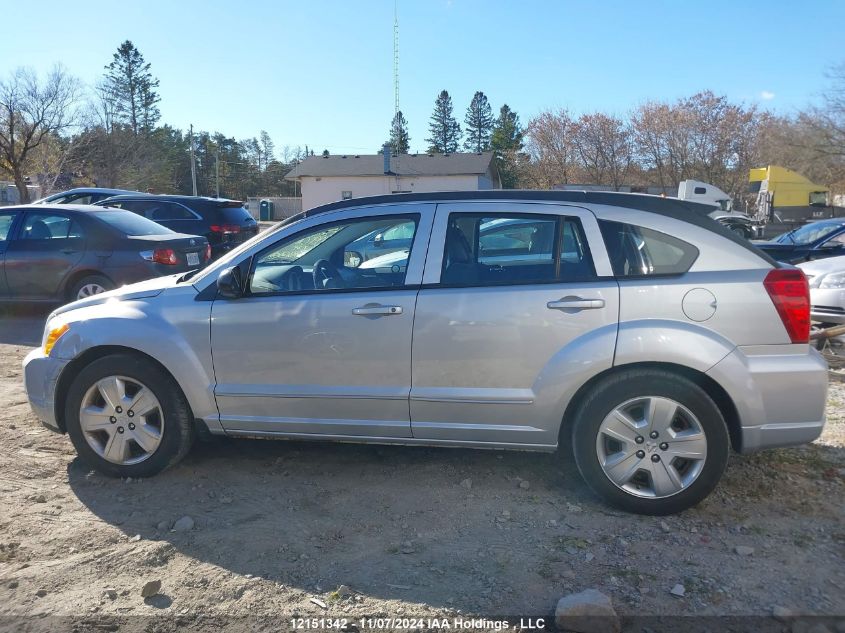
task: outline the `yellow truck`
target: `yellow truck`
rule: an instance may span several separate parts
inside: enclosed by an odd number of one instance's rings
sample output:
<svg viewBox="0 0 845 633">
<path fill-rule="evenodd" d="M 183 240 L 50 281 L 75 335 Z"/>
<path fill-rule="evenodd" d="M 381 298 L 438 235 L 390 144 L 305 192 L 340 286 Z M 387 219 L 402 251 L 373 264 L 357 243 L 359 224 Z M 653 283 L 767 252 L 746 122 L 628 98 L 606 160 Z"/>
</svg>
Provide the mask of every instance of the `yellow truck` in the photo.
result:
<svg viewBox="0 0 845 633">
<path fill-rule="evenodd" d="M 796 172 L 779 166 L 770 165 L 766 167 L 751 169 L 749 175 L 749 192 L 757 194 L 755 220 L 772 225 L 766 233 L 777 231 L 782 227 L 787 230 L 810 221 L 845 215 L 845 209 L 828 205 L 829 191 L 827 187 L 816 184 Z"/>
</svg>

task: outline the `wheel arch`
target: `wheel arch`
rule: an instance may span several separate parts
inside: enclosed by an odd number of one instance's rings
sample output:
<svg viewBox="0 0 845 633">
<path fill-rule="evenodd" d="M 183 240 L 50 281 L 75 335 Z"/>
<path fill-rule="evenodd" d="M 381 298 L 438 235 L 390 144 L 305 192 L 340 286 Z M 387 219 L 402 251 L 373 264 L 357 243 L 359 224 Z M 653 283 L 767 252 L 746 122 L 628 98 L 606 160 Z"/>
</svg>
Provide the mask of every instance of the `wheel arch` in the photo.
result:
<svg viewBox="0 0 845 633">
<path fill-rule="evenodd" d="M 638 362 L 614 366 L 593 376 L 578 389 L 567 405 L 561 422 L 558 439 L 559 448 L 569 447 L 571 443 L 570 439 L 575 413 L 583 400 L 599 382 L 619 372 L 635 369 L 658 369 L 675 373 L 698 385 L 712 398 L 725 419 L 732 447 L 735 452 L 742 452 L 742 438 L 741 425 L 738 411 L 733 401 L 724 388 L 713 378 L 698 370 L 678 364 L 665 362 Z"/>
<path fill-rule="evenodd" d="M 193 412 L 190 404 L 181 386 L 172 373 L 157 359 L 139 350 L 129 347 L 114 345 L 103 345 L 89 348 L 68 363 L 62 371 L 57 381 L 56 392 L 53 405 L 56 422 L 62 432 L 66 432 L 66 423 L 64 419 L 64 406 L 70 386 L 75 378 L 82 369 L 98 359 L 117 354 L 130 355 L 140 357 L 150 362 L 171 379 L 178 389 L 193 418 Z"/>
</svg>

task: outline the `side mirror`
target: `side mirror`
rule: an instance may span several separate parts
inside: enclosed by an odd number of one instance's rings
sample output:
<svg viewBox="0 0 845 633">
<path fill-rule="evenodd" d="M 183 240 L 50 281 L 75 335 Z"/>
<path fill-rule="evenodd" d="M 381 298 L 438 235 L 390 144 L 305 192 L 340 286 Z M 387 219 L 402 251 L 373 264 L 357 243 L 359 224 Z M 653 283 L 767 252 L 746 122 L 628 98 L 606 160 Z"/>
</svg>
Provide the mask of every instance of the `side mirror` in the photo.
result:
<svg viewBox="0 0 845 633">
<path fill-rule="evenodd" d="M 242 297 L 244 293 L 243 281 L 239 267 L 235 266 L 222 270 L 217 279 L 217 288 L 219 296 L 228 299 L 236 299 Z"/>
<path fill-rule="evenodd" d="M 376 246 L 380 246 L 383 244 L 384 240 L 384 234 L 382 233 L 378 233 L 374 238 L 374 245 Z"/>
</svg>

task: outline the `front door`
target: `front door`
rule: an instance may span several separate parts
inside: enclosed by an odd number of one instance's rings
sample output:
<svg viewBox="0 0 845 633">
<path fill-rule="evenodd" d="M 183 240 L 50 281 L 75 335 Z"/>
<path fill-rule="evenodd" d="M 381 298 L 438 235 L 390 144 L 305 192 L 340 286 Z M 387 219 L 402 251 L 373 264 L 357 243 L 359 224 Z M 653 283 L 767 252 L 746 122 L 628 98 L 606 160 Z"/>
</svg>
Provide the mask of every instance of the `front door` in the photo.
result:
<svg viewBox="0 0 845 633">
<path fill-rule="evenodd" d="M 65 280 L 85 253 L 85 240 L 79 224 L 68 215 L 53 211 L 36 212 L 27 211 L 16 233 L 16 237 L 10 241 L 6 250 L 4 268 L 11 298 L 26 300 L 63 299 L 57 295 Z"/>
<path fill-rule="evenodd" d="M 539 447 L 555 445 L 566 403 L 588 373 L 612 367 L 618 320 L 619 294 L 594 216 L 584 209 L 559 205 L 504 202 L 438 205 L 422 287 L 417 302 L 413 342 L 413 380 L 410 405 L 413 437 L 446 442 L 501 443 Z"/>
<path fill-rule="evenodd" d="M 230 432 L 257 434 L 352 436 L 399 438 L 411 436 L 408 400 L 411 383 L 411 339 L 414 311 L 435 205 L 403 205 L 338 212 L 309 218 L 281 232 L 279 239 L 254 257 L 249 268 L 247 295 L 235 300 L 216 299 L 212 305 L 211 340 L 216 382 L 215 392 L 223 428 Z M 384 266 L 367 267 L 350 251 L 350 245 L 365 235 L 409 221 L 415 225 L 410 253 Z"/>
</svg>

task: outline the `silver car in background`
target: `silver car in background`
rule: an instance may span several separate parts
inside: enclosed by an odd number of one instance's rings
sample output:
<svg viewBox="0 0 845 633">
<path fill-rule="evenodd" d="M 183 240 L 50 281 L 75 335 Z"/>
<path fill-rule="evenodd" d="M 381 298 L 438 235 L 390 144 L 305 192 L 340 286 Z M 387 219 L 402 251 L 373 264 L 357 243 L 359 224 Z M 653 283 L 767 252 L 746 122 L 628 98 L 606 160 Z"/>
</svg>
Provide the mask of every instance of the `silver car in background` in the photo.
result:
<svg viewBox="0 0 845 633">
<path fill-rule="evenodd" d="M 813 260 L 796 265 L 804 272 L 808 279 L 810 289 L 811 309 L 811 319 L 823 326 L 828 326 L 845 324 L 845 256 L 836 257 Z"/>
<path fill-rule="evenodd" d="M 492 191 L 388 196 L 339 202 L 300 214 L 259 235 L 200 272 L 143 282 L 65 306 L 48 317 L 42 346 L 25 359 L 26 390 L 35 413 L 50 429 L 68 433 L 80 457 L 106 475 L 148 477 L 181 460 L 198 434 L 549 451 L 573 458 L 589 486 L 608 502 L 629 511 L 654 514 L 678 512 L 699 502 L 713 490 L 725 469 L 730 448 L 742 453 L 811 442 L 822 432 L 827 388 L 827 364 L 809 344 L 808 282 L 799 270 L 779 265 L 687 202 L 642 195 L 595 192 Z M 409 249 L 374 265 L 352 254 L 362 237 L 413 224 Z"/>
</svg>

